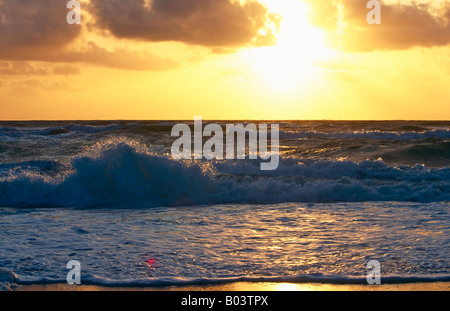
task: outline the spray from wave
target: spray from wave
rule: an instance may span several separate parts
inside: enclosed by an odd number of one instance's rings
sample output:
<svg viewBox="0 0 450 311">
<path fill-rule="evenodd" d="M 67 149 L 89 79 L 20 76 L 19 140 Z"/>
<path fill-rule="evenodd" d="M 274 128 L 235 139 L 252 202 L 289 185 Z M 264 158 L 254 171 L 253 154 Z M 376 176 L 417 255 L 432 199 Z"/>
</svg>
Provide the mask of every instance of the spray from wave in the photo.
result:
<svg viewBox="0 0 450 311">
<path fill-rule="evenodd" d="M 400 201 L 433 202 L 450 200 L 450 168 L 430 168 L 420 165 L 412 166 L 389 166 L 381 161 L 362 161 L 300 160 L 296 158 L 282 158 L 278 169 L 272 172 L 263 172 L 259 170 L 259 162 L 251 160 L 193 161 L 177 161 L 166 155 L 160 155 L 150 152 L 149 148 L 137 142 L 124 139 L 112 139 L 102 143 L 98 143 L 81 154 L 71 158 L 66 165 L 53 165 L 60 170 L 57 174 L 25 170 L 10 172 L 8 176 L 0 179 L 0 205 L 14 207 L 89 207 L 100 206 L 155 207 L 189 205 L 203 205 L 229 203 L 254 203 L 259 204 L 289 202 L 348 202 L 371 201 Z M 43 167 L 49 167 L 48 161 L 43 161 Z M 33 165 L 39 167 L 39 161 Z"/>
</svg>

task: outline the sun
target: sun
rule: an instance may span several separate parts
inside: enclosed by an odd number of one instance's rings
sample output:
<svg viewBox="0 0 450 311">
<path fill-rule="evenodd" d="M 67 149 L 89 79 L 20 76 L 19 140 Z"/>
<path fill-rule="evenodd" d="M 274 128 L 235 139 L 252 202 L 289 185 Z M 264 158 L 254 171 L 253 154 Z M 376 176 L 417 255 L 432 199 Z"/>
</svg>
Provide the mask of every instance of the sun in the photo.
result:
<svg viewBox="0 0 450 311">
<path fill-rule="evenodd" d="M 254 48 L 245 52 L 245 56 L 251 64 L 252 69 L 257 77 L 261 78 L 269 87 L 279 90 L 290 90 L 295 89 L 303 85 L 305 81 L 309 80 L 316 70 L 315 63 L 320 60 L 328 60 L 336 53 L 326 47 L 323 40 L 323 33 L 319 30 L 311 26 L 308 20 L 308 8 L 306 4 L 299 0 L 261 0 L 271 11 L 281 16 L 281 22 L 276 46 Z"/>
</svg>

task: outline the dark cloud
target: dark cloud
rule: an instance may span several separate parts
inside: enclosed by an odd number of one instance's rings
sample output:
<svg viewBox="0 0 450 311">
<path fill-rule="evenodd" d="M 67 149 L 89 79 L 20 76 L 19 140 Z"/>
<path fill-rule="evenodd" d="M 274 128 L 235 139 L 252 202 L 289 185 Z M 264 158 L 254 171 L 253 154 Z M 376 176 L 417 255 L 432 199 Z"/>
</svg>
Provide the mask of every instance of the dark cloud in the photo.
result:
<svg viewBox="0 0 450 311">
<path fill-rule="evenodd" d="M 417 46 L 430 47 L 450 44 L 450 2 L 446 1 L 438 10 L 430 4 L 417 4 L 413 2 L 407 5 L 403 4 L 382 4 L 381 11 L 381 25 L 368 25 L 366 18 L 370 10 L 366 8 L 368 0 L 306 0 L 312 9 L 311 20 L 313 24 L 326 30 L 327 41 L 332 45 L 344 51 L 355 52 L 363 52 L 377 50 L 393 50 L 406 49 Z"/>
<path fill-rule="evenodd" d="M 90 3 L 83 2 L 82 11 L 93 19 L 93 25 L 120 38 L 138 39 L 151 42 L 164 41 L 174 41 L 211 47 L 211 50 L 232 52 L 238 47 L 251 45 L 258 46 L 272 44 L 275 36 L 266 28 L 268 21 L 277 22 L 276 17 L 271 15 L 265 7 L 256 1 L 248 1 L 242 4 L 234 0 L 155 0 L 151 1 L 137 0 L 91 0 Z M 79 74 L 77 67 L 59 67 L 44 69 L 34 67 L 30 62 L 84 63 L 88 64 L 128 70 L 167 70 L 181 66 L 177 62 L 165 57 L 160 57 L 150 52 L 138 52 L 123 48 L 108 50 L 93 42 L 86 42 L 83 35 L 90 25 L 68 25 L 66 18 L 69 11 L 66 7 L 67 1 L 43 0 L 0 0 L 0 60 L 9 61 L 8 65 L 0 66 L 0 74 L 34 75 L 59 74 Z"/>
<path fill-rule="evenodd" d="M 163 41 L 175 41 L 211 47 L 235 47 L 252 45 L 253 46 L 269 45 L 274 43 L 274 35 L 267 27 L 269 22 L 276 23 L 276 17 L 268 12 L 267 8 L 255 1 L 248 1 L 242 4 L 238 1 L 228 0 L 151 0 L 147 6 L 145 0 L 112 0 L 108 1 L 100 0 L 91 0 L 90 10 L 96 20 L 96 25 L 101 29 L 110 31 L 115 37 L 138 39 L 154 42 Z M 265 35 L 259 31 L 266 29 Z"/>
<path fill-rule="evenodd" d="M 80 33 L 81 29 L 79 26 L 69 25 L 66 20 L 67 10 L 64 1 L 44 0 L 0 0 L 0 58 L 7 58 L 18 54 L 27 55 L 46 53 L 52 50 L 62 48 L 74 40 Z"/>
<path fill-rule="evenodd" d="M 116 49 L 111 51 L 101 47 L 92 42 L 84 43 L 80 45 L 71 44 L 81 35 L 81 25 L 68 25 L 66 18 L 69 11 L 66 7 L 66 1 L 44 0 L 0 0 L 0 60 L 12 61 L 7 65 L 0 66 L 0 74 L 27 74 L 42 75 L 50 73 L 45 69 L 34 68 L 28 61 L 59 62 L 82 63 L 129 70 L 168 70 L 180 65 L 175 61 L 146 52 L 139 53 L 125 49 Z M 52 71 L 56 74 L 75 74 L 79 71 L 74 67 L 57 67 Z"/>
</svg>

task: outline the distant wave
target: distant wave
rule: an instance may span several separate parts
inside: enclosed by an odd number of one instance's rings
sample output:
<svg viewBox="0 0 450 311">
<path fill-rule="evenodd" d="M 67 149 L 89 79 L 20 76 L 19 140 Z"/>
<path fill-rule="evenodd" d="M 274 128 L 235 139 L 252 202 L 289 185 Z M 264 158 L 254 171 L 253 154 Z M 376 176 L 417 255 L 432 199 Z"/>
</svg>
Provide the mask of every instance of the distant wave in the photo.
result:
<svg viewBox="0 0 450 311">
<path fill-rule="evenodd" d="M 280 139 L 294 139 L 316 137 L 331 138 L 352 139 L 356 139 L 399 140 L 416 140 L 430 138 L 439 138 L 446 139 L 450 138 L 450 130 L 430 130 L 428 131 L 418 132 L 414 131 L 406 132 L 397 132 L 375 131 L 365 131 L 343 132 L 327 132 L 305 131 L 300 132 L 294 131 L 288 131 L 280 132 Z"/>
<path fill-rule="evenodd" d="M 101 126 L 96 126 L 82 125 L 72 124 L 65 127 L 68 129 L 72 131 L 82 132 L 87 133 L 96 133 L 112 131 L 122 129 L 122 126 L 118 124 L 113 124 Z"/>
<path fill-rule="evenodd" d="M 398 127 L 387 129 L 354 129 L 347 127 L 340 129 L 336 126 L 321 124 L 314 125 L 296 124 L 288 124 L 280 122 L 280 139 L 297 139 L 318 137 L 325 138 L 353 139 L 394 140 L 417 140 L 431 138 L 450 139 L 450 129 L 429 129 L 424 127 L 411 125 L 403 125 Z M 45 123 L 39 126 L 23 127 L 25 126 L 13 127 L 9 126 L 0 128 L 0 135 L 15 136 L 30 135 L 56 135 L 70 133 L 75 133 L 94 134 L 124 130 L 133 133 L 160 132 L 170 133 L 172 128 L 177 122 L 146 122 L 142 121 L 132 122 L 109 122 L 106 121 L 92 124 L 84 123 L 59 123 L 54 126 L 45 126 Z M 225 130 L 225 126 L 228 122 L 219 122 Z M 180 121 L 189 124 L 192 126 L 192 121 Z M 235 121 L 235 123 L 239 123 L 248 124 L 246 122 Z M 209 122 L 204 121 L 204 126 Z M 349 123 L 347 126 L 356 124 Z"/>
<path fill-rule="evenodd" d="M 450 141 L 441 141 L 437 142 L 427 143 L 422 143 L 418 144 L 416 143 L 398 147 L 384 152 L 379 155 L 383 160 L 391 162 L 397 162 L 399 161 L 412 163 L 425 163 L 442 165 L 446 165 L 450 164 Z"/>
<path fill-rule="evenodd" d="M 123 128 L 121 125 L 117 124 L 101 125 L 103 126 L 97 125 L 98 126 L 90 125 L 68 124 L 70 125 L 63 126 L 53 127 L 37 131 L 33 131 L 32 134 L 37 135 L 55 135 L 64 134 L 72 132 L 77 132 L 81 133 L 94 134 L 98 133 L 109 132 L 119 130 Z"/>
<path fill-rule="evenodd" d="M 4 136 L 6 135 L 15 137 L 19 136 L 30 135 L 49 136 L 69 133 L 74 132 L 84 133 L 89 134 L 108 132 L 119 130 L 123 128 L 123 126 L 118 124 L 98 125 L 89 125 L 73 124 L 69 124 L 64 126 L 42 127 L 18 128 L 6 127 L 0 128 L 0 135 Z"/>
<path fill-rule="evenodd" d="M 450 200 L 450 168 L 429 168 L 419 165 L 413 167 L 405 166 L 389 166 L 381 161 L 370 161 L 354 162 L 350 161 L 306 160 L 301 161 L 295 158 L 282 158 L 278 169 L 274 171 L 259 171 L 259 162 L 247 160 L 201 161 L 177 161 L 167 156 L 152 154 L 145 146 L 133 141 L 118 139 L 102 143 L 98 143 L 83 154 L 73 157 L 67 165 L 51 165 L 48 160 L 42 162 L 43 170 L 62 169 L 58 174 L 36 173 L 40 161 L 32 162 L 33 170 L 24 170 L 14 171 L 0 180 L 0 206 L 23 207 L 51 206 L 68 207 L 116 206 L 135 207 L 144 207 L 217 204 L 226 203 L 255 203 L 260 204 L 290 202 L 350 202 L 373 201 L 403 201 L 430 202 Z"/>
</svg>

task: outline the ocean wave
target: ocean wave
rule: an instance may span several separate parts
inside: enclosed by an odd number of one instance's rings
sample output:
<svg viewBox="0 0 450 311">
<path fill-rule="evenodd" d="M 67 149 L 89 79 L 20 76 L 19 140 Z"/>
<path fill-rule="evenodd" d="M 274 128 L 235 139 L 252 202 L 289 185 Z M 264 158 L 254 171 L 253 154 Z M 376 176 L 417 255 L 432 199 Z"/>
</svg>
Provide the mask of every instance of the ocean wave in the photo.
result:
<svg viewBox="0 0 450 311">
<path fill-rule="evenodd" d="M 4 137 L 5 141 L 9 137 L 16 138 L 27 137 L 31 135 L 34 136 L 51 136 L 72 133 L 95 134 L 115 131 L 123 129 L 123 126 L 119 124 L 95 125 L 69 124 L 67 125 L 44 127 L 16 128 L 4 127 L 0 129 L 0 136 Z"/>
<path fill-rule="evenodd" d="M 439 142 L 425 142 L 418 144 L 416 143 L 398 147 L 383 152 L 379 155 L 383 160 L 396 163 L 400 162 L 407 163 L 427 163 L 428 165 L 447 166 L 450 164 L 450 141 L 441 141 Z"/>
<path fill-rule="evenodd" d="M 0 127 L 0 133 L 3 132 L 18 132 L 19 130 L 20 129 L 9 127 Z"/>
<path fill-rule="evenodd" d="M 272 171 L 260 171 L 259 161 L 241 160 L 205 161 L 177 161 L 168 156 L 151 153 L 147 147 L 136 142 L 123 139 L 117 139 L 97 144 L 82 154 L 72 158 L 69 163 L 62 165 L 51 165 L 48 160 L 43 162 L 43 172 L 36 172 L 37 162 L 33 162 L 33 170 L 11 170 L 7 176 L 0 179 L 0 206 L 21 207 L 84 207 L 107 206 L 140 207 L 156 207 L 190 205 L 204 205 L 228 203 L 248 203 L 263 204 L 289 202 L 338 202 L 393 201 L 433 202 L 450 200 L 450 168 L 431 169 L 421 165 L 391 167 L 380 161 L 370 161 L 354 162 L 350 161 L 306 160 L 301 161 L 295 158 L 281 158 L 279 169 Z M 51 168 L 62 169 L 57 173 L 47 173 Z"/>
<path fill-rule="evenodd" d="M 443 130 L 432 130 L 420 132 L 413 131 L 407 132 L 398 132 L 376 131 L 364 131 L 342 132 L 330 132 L 308 131 L 284 131 L 280 132 L 280 139 L 296 139 L 317 137 L 326 138 L 355 139 L 365 139 L 388 140 L 417 140 L 431 138 L 437 138 L 446 139 L 450 138 L 450 130 L 447 129 Z"/>
<path fill-rule="evenodd" d="M 431 138 L 450 139 L 450 129 L 446 128 L 427 128 L 419 126 L 405 125 L 393 128 L 381 129 L 368 127 L 368 129 L 359 128 L 362 124 L 356 123 L 357 127 L 352 126 L 348 127 L 351 123 L 346 126 L 341 127 L 324 123 L 315 124 L 289 123 L 274 121 L 269 123 L 280 124 L 279 139 L 298 139 L 320 137 L 318 138 L 355 139 L 388 140 L 417 140 Z M 28 127 L 20 125 L 0 127 L 0 136 L 20 137 L 30 135 L 49 136 L 70 133 L 96 134 L 124 130 L 130 133 L 140 134 L 138 133 L 158 132 L 170 134 L 172 128 L 178 122 L 147 122 L 143 121 L 131 122 L 121 122 L 100 121 L 89 123 L 71 123 L 57 122 L 53 124 L 49 123 L 36 124 L 32 124 Z M 227 122 L 221 121 L 217 123 L 220 124 L 225 133 Z M 178 121 L 187 124 L 192 127 L 193 121 Z M 235 122 L 247 125 L 247 122 L 239 121 Z M 204 126 L 210 122 L 204 121 Z"/>
<path fill-rule="evenodd" d="M 367 280 L 365 276 L 311 274 L 301 274 L 289 276 L 241 276 L 222 278 L 187 278 L 175 277 L 128 279 L 112 279 L 95 275 L 85 275 L 81 277 L 81 285 L 90 285 L 110 287 L 157 287 L 180 286 L 211 285 L 225 284 L 239 282 L 247 282 L 298 283 L 347 284 L 358 284 L 363 285 L 367 284 Z M 0 290 L 9 290 L 20 286 L 33 285 L 66 284 L 67 280 L 48 277 L 31 277 L 18 275 L 7 269 L 3 268 L 0 271 Z M 382 284 L 401 284 L 412 283 L 435 282 L 450 282 L 450 275 L 446 274 L 438 274 L 436 275 L 389 275 L 381 278 Z"/>
<path fill-rule="evenodd" d="M 72 124 L 65 127 L 68 129 L 72 131 L 87 133 L 97 133 L 113 131 L 118 130 L 122 128 L 122 126 L 118 124 L 113 124 L 101 126 L 85 125 Z"/>
</svg>

